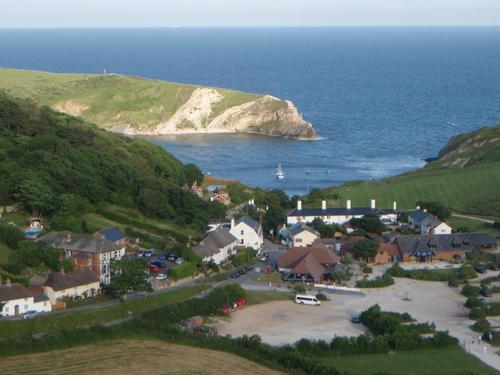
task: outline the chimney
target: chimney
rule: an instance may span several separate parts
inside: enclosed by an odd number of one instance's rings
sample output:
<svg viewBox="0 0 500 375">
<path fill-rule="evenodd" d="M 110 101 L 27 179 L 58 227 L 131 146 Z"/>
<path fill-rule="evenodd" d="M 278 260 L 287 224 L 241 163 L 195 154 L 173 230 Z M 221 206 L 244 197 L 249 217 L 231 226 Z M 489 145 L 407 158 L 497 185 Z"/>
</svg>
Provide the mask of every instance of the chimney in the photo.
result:
<svg viewBox="0 0 500 375">
<path fill-rule="evenodd" d="M 375 199 L 371 199 L 371 209 L 375 209 L 376 207 L 376 203 Z"/>
<path fill-rule="evenodd" d="M 420 210 L 421 207 L 418 205 L 416 206 L 416 210 Z"/>
<path fill-rule="evenodd" d="M 326 200 L 323 200 L 322 203 L 322 210 L 326 210 Z"/>
<path fill-rule="evenodd" d="M 298 211 L 302 210 L 302 202 L 303 201 L 299 200 L 297 202 L 297 210 L 300 210 Z"/>
<path fill-rule="evenodd" d="M 10 278 L 7 278 L 6 281 L 5 285 L 8 287 L 12 286 L 11 285 L 11 281 Z"/>
<path fill-rule="evenodd" d="M 346 208 L 349 210 L 350 210 L 352 206 L 351 204 L 351 200 L 349 199 L 348 199 L 346 204 Z"/>
<path fill-rule="evenodd" d="M 231 229 L 233 229 L 235 225 L 235 221 L 233 216 L 231 219 Z"/>
<path fill-rule="evenodd" d="M 71 233 L 67 233 L 65 238 L 67 243 L 71 242 L 72 238 Z"/>
<path fill-rule="evenodd" d="M 427 210 L 426 207 L 425 209 L 424 207 L 423 212 L 425 212 L 426 214 Z"/>
<path fill-rule="evenodd" d="M 397 209 L 397 203 L 395 200 L 393 203 L 393 210 L 396 211 Z"/>
</svg>

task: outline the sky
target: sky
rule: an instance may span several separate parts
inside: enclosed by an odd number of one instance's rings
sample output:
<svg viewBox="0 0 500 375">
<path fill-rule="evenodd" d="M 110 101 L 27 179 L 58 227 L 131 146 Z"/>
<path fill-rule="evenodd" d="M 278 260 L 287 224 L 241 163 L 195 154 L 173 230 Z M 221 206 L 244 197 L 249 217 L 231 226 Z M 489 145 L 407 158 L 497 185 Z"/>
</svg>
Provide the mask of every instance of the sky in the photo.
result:
<svg viewBox="0 0 500 375">
<path fill-rule="evenodd" d="M 83 27 L 257 27 L 280 26 L 428 26 L 451 25 L 491 25 L 500 26 L 500 0 L 0 0 L 0 28 L 27 28 L 50 27 L 54 28 Z"/>
</svg>

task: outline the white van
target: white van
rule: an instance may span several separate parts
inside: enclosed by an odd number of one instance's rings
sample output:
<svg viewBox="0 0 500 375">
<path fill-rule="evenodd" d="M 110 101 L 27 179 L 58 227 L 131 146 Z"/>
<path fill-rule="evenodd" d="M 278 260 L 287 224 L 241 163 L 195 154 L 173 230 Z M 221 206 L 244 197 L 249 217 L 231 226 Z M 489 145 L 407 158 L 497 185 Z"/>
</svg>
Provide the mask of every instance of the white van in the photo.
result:
<svg viewBox="0 0 500 375">
<path fill-rule="evenodd" d="M 318 306 L 322 303 L 313 295 L 296 295 L 295 299 L 295 303 L 299 304 L 303 304 L 310 305 Z"/>
</svg>

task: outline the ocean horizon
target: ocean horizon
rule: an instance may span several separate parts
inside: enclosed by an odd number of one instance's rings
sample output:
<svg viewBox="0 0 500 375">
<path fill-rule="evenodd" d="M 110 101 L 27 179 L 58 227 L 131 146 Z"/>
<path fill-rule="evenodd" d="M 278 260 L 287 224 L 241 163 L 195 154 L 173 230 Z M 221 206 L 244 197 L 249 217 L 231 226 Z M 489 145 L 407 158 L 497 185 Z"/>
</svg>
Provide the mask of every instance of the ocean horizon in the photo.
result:
<svg viewBox="0 0 500 375">
<path fill-rule="evenodd" d="M 270 95 L 291 100 L 305 119 L 313 124 L 321 138 L 315 141 L 305 141 L 249 135 L 184 135 L 149 138 L 185 162 L 197 164 L 202 170 L 223 178 L 233 178 L 252 186 L 283 189 L 290 194 L 303 194 L 313 188 L 322 188 L 355 180 L 379 179 L 423 167 L 426 158 L 434 157 L 452 135 L 500 123 L 500 27 L 323 27 L 289 28 L 178 28 L 24 29 L 0 29 L 0 67 L 81 73 L 100 73 L 104 71 L 191 84 L 213 86 Z M 285 182 L 276 181 L 273 171 L 280 162 L 288 175 Z"/>
</svg>

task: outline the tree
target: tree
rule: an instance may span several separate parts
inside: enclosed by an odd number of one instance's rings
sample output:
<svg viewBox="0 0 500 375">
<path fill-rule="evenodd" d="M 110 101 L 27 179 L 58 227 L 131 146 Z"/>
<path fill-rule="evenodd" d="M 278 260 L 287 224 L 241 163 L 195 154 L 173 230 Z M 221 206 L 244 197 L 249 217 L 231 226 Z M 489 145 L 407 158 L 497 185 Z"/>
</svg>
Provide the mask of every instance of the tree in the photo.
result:
<svg viewBox="0 0 500 375">
<path fill-rule="evenodd" d="M 418 201 L 416 206 L 420 206 L 422 210 L 423 209 L 427 209 L 427 211 L 433 215 L 438 217 L 440 220 L 445 221 L 451 216 L 451 212 L 450 209 L 443 204 L 439 202 L 435 201 L 428 202 L 424 201 Z"/>
<path fill-rule="evenodd" d="M 61 267 L 61 251 L 49 246 L 43 244 L 39 242 L 34 242 L 30 240 L 23 240 L 18 245 L 18 249 L 12 254 L 11 261 L 23 267 L 38 267 L 41 263 L 53 271 L 60 271 Z"/>
<path fill-rule="evenodd" d="M 353 250 L 358 257 L 363 258 L 370 258 L 374 257 L 377 253 L 378 252 L 379 244 L 377 241 L 375 241 L 367 239 L 362 239 L 355 243 L 353 247 Z"/>
<path fill-rule="evenodd" d="M 186 164 L 183 169 L 183 173 L 185 182 L 191 185 L 196 181 L 198 184 L 202 184 L 204 178 L 203 174 L 195 164 Z"/>
<path fill-rule="evenodd" d="M 284 210 L 279 206 L 273 205 L 275 206 L 270 206 L 266 213 L 264 217 L 264 228 L 267 233 L 270 233 L 271 229 L 276 235 L 278 225 L 284 224 L 286 221 L 286 214 Z"/>
<path fill-rule="evenodd" d="M 340 231 L 338 226 L 334 224 L 330 225 L 325 223 L 321 218 L 315 218 L 311 224 L 311 226 L 319 232 L 322 238 L 330 238 L 334 237 L 336 231 Z"/>
<path fill-rule="evenodd" d="M 360 218 L 354 218 L 349 221 L 353 227 L 365 230 L 367 232 L 372 232 L 376 233 L 380 235 L 386 230 L 386 226 L 381 222 L 378 216 L 372 215 L 367 215 Z"/>
<path fill-rule="evenodd" d="M 126 294 L 132 291 L 144 291 L 148 292 L 153 290 L 148 279 L 146 268 L 148 263 L 142 259 L 123 259 L 112 262 L 111 266 L 111 270 L 113 274 L 109 288 L 119 294 L 122 295 Z"/>
</svg>

